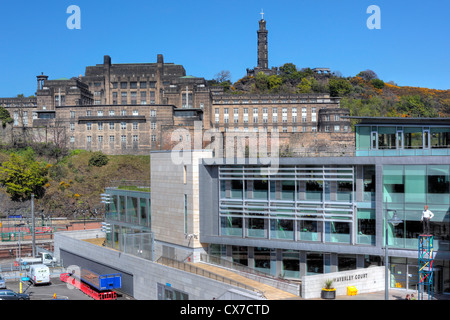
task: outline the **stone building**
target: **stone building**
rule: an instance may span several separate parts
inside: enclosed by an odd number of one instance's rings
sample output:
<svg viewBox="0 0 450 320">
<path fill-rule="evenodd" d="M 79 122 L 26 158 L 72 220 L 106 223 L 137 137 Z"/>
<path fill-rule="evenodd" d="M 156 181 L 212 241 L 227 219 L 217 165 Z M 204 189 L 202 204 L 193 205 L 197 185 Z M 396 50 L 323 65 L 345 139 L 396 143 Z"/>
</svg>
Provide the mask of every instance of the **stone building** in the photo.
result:
<svg viewBox="0 0 450 320">
<path fill-rule="evenodd" d="M 209 86 L 205 78 L 188 75 L 182 65 L 164 62 L 163 54 L 157 54 L 156 63 L 129 63 L 113 64 L 110 56 L 104 55 L 102 64 L 86 67 L 84 76 L 68 78 L 52 79 L 43 74 L 37 76 L 37 90 L 34 98 L 0 98 L 0 105 L 6 106 L 14 120 L 13 128 L 28 128 L 34 133 L 29 136 L 36 142 L 52 142 L 75 149 L 100 150 L 108 154 L 148 154 L 149 150 L 171 149 L 175 143 L 193 136 L 194 128 L 222 134 L 229 132 L 274 132 L 283 134 L 283 144 L 303 149 L 317 139 L 316 135 L 320 133 L 321 145 L 329 145 L 323 141 L 351 141 L 345 137 L 351 132 L 348 110 L 340 108 L 339 98 L 323 94 L 229 94 L 217 87 Z M 247 70 L 247 74 L 255 74 L 262 71 L 267 74 L 277 74 L 277 68 L 268 69 L 268 43 L 266 21 L 262 18 L 259 22 L 258 39 L 258 65 L 252 70 Z M 180 127 L 188 130 L 180 134 Z M 333 138 L 323 135 L 333 133 Z"/>
</svg>

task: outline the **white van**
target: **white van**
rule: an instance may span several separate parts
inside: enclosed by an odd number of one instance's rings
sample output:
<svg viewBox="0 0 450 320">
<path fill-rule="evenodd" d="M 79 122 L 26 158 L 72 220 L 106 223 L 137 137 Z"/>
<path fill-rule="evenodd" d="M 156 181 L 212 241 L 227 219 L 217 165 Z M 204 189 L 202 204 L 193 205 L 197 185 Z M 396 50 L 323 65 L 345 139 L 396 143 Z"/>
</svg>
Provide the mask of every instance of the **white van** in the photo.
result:
<svg viewBox="0 0 450 320">
<path fill-rule="evenodd" d="M 29 279 L 34 285 L 39 284 L 45 284 L 50 283 L 50 271 L 48 267 L 46 265 L 42 264 L 38 264 L 34 265 L 30 265 L 27 275 Z"/>
</svg>

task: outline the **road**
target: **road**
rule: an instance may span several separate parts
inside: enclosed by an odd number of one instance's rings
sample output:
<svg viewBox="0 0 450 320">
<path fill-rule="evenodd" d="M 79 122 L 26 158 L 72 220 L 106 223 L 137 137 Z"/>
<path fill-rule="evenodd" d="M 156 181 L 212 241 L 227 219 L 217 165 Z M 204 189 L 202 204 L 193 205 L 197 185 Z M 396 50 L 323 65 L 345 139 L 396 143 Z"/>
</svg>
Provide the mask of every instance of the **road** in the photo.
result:
<svg viewBox="0 0 450 320">
<path fill-rule="evenodd" d="M 52 283 L 49 285 L 45 285 L 29 286 L 29 282 L 24 282 L 22 285 L 22 290 L 27 293 L 31 295 L 30 300 L 53 300 L 56 293 L 56 299 L 71 300 L 95 300 L 88 296 L 79 290 L 75 288 L 70 288 L 67 284 L 63 282 L 58 278 L 51 278 Z M 12 280 L 6 282 L 7 289 L 10 289 L 16 292 L 19 292 L 19 280 Z M 124 295 L 118 294 L 118 300 L 129 300 L 130 298 Z"/>
</svg>

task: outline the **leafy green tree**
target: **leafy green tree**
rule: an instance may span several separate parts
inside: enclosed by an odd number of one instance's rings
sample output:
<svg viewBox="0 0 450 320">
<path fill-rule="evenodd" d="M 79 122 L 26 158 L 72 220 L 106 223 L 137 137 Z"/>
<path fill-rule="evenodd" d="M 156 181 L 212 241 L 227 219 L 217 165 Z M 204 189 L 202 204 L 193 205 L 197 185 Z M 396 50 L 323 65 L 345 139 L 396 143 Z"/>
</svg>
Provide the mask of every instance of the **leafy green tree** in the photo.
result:
<svg viewBox="0 0 450 320">
<path fill-rule="evenodd" d="M 6 124 L 14 122 L 13 121 L 13 119 L 12 119 L 8 110 L 2 106 L 0 106 L 0 119 L 2 123 L 2 126 L 5 127 L 6 125 Z"/>
<path fill-rule="evenodd" d="M 400 100 L 397 105 L 397 112 L 411 117 L 437 117 L 439 112 L 434 108 L 433 103 L 431 97 L 426 97 L 418 95 L 407 95 L 405 96 L 401 96 Z"/>
<path fill-rule="evenodd" d="M 334 78 L 329 80 L 329 84 L 330 94 L 333 97 L 340 97 L 344 96 L 348 94 L 352 91 L 352 86 L 350 82 L 345 79 L 338 78 Z"/>
<path fill-rule="evenodd" d="M 279 76 L 275 75 L 271 75 L 267 77 L 267 79 L 269 91 L 274 92 L 278 91 L 282 83 L 282 79 Z"/>
<path fill-rule="evenodd" d="M 28 154 L 22 157 L 14 153 L 12 153 L 9 160 L 2 163 L 0 167 L 0 184 L 6 188 L 6 192 L 10 195 L 12 201 L 24 201 L 30 199 L 33 192 L 37 198 L 43 197 L 44 192 L 43 186 L 47 183 L 48 179 L 47 177 L 48 167 L 41 164 L 33 160 L 32 156 Z"/>
<path fill-rule="evenodd" d="M 314 78 L 309 77 L 307 78 L 302 78 L 299 84 L 297 85 L 298 93 L 310 93 L 313 91 L 312 88 Z"/>
<path fill-rule="evenodd" d="M 385 84 L 383 83 L 385 82 L 379 79 L 373 79 L 372 78 L 371 83 L 374 87 L 378 89 L 382 89 L 383 88 Z"/>
</svg>

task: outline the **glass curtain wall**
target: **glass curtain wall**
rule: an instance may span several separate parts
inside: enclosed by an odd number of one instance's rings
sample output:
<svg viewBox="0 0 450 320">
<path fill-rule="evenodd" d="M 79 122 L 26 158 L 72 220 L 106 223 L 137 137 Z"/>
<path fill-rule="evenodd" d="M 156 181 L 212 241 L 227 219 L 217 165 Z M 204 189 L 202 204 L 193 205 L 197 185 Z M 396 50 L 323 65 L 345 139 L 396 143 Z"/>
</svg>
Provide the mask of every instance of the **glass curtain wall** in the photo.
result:
<svg viewBox="0 0 450 320">
<path fill-rule="evenodd" d="M 343 243 L 350 243 L 352 239 L 353 214 L 355 197 L 354 167 L 294 166 L 286 166 L 278 168 L 277 172 L 270 172 L 270 168 L 249 166 L 224 166 L 219 168 L 220 191 L 219 195 L 220 235 L 229 236 L 297 241 L 321 241 Z"/>
<path fill-rule="evenodd" d="M 434 217 L 431 221 L 430 225 L 434 239 L 434 247 L 440 250 L 450 250 L 449 244 L 450 234 L 450 206 L 449 175 L 450 165 L 385 165 L 383 168 L 383 209 L 389 209 L 396 210 L 398 216 L 404 222 L 395 227 L 389 225 L 388 230 L 389 244 L 401 248 L 406 248 L 417 249 L 418 243 L 418 236 L 423 233 L 421 219 L 421 215 L 425 205 L 434 213 Z"/>
</svg>

